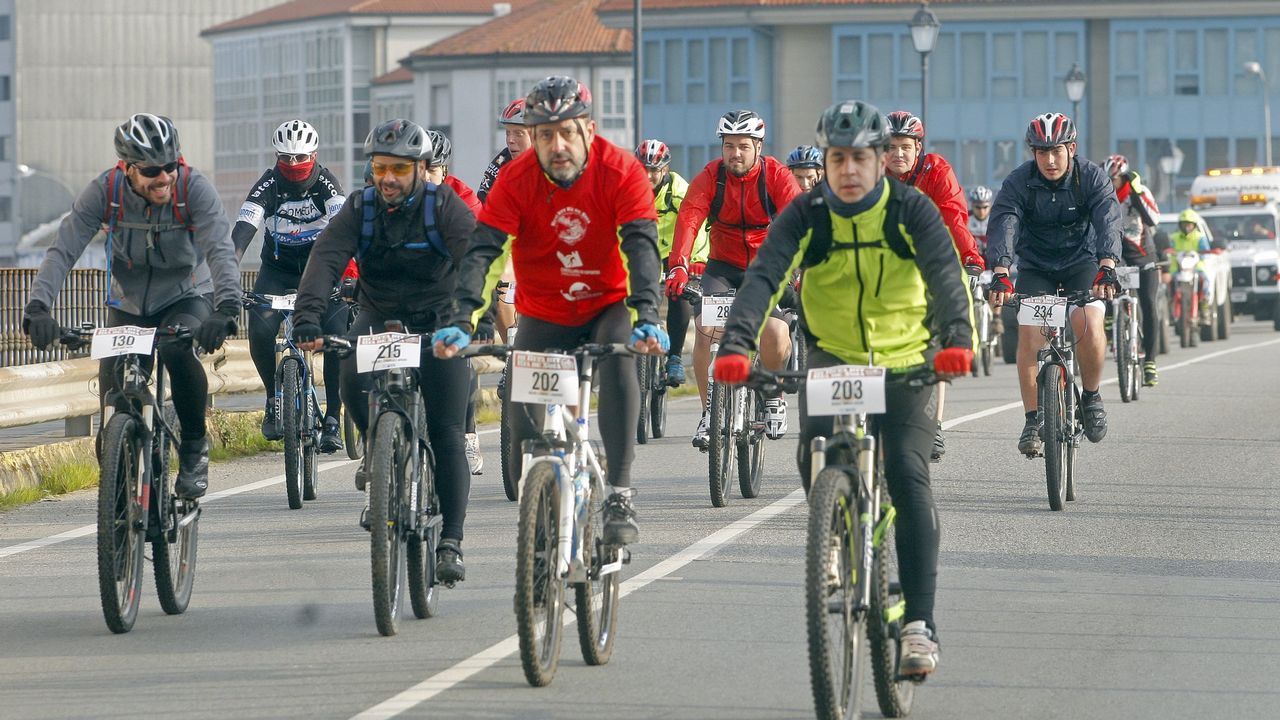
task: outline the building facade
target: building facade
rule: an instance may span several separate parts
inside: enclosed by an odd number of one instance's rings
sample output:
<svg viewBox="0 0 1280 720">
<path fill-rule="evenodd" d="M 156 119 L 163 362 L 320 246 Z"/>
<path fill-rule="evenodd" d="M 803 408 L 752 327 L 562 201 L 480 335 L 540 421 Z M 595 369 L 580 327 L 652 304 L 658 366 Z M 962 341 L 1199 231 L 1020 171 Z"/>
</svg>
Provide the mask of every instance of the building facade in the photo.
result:
<svg viewBox="0 0 1280 720">
<path fill-rule="evenodd" d="M 1042 2 L 1003 0 L 982 3 L 936 0 L 929 5 L 942 25 L 930 58 L 926 146 L 951 160 L 963 185 L 998 185 L 1008 171 L 1027 158 L 1023 137 L 1030 118 L 1044 111 L 1077 112 L 1066 96 L 1065 77 L 1076 63 L 1086 73 L 1086 90 L 1076 118 L 1081 130 L 1081 154 L 1099 161 L 1116 152 L 1124 153 L 1164 200 L 1178 206 L 1193 177 L 1208 167 L 1264 163 L 1264 98 L 1280 96 L 1280 12 L 1271 0 L 1224 0 L 1212 3 L 1166 0 L 1156 13 L 1148 2 Z M 719 114 L 737 106 L 755 109 L 765 117 L 770 129 L 769 149 L 779 156 L 798 144 L 811 143 L 817 114 L 836 99 L 863 98 L 887 112 L 900 109 L 921 113 L 921 62 L 907 25 L 920 3 L 864 0 L 797 2 L 790 0 L 646 0 L 644 14 L 644 132 L 671 144 L 679 171 L 695 169 L 718 152 L 713 123 Z M 611 27 L 631 27 L 630 0 L 607 0 L 599 11 L 603 22 Z M 1160 160 L 1181 153 L 1182 163 L 1175 178 L 1163 175 Z M 1244 69 L 1249 61 L 1258 62 L 1268 83 L 1265 94 L 1259 76 Z"/>
</svg>

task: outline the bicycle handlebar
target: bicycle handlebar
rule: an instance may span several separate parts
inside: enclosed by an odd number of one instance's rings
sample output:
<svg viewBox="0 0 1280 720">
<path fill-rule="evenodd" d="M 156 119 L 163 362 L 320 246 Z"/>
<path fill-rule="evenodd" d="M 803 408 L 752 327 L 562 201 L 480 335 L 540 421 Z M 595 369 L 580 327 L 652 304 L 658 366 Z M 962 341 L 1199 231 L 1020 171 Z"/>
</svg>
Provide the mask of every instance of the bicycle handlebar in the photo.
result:
<svg viewBox="0 0 1280 720">
<path fill-rule="evenodd" d="M 1060 297 L 1065 298 L 1068 304 L 1082 307 L 1094 301 L 1101 301 L 1106 299 L 1093 296 L 1090 291 L 1073 291 L 1064 295 L 1060 294 L 1049 296 L 1052 297 Z M 1043 297 L 1046 295 L 1038 294 L 1012 293 L 1006 298 L 1006 303 L 1016 307 L 1025 300 Z"/>
<path fill-rule="evenodd" d="M 77 327 L 60 327 L 60 336 L 58 342 L 70 349 L 75 350 L 91 343 L 92 339 L 97 328 L 93 323 L 83 323 Z M 171 337 L 185 341 L 194 340 L 194 332 L 185 325 L 178 324 L 161 328 L 155 328 L 155 336 L 160 337 Z"/>
<path fill-rule="evenodd" d="M 772 372 L 759 367 L 753 367 L 744 385 L 765 393 L 781 392 L 788 393 L 797 393 L 803 386 L 808 377 L 808 371 L 782 371 Z M 929 365 L 923 365 L 901 376 L 888 376 L 894 381 L 905 381 L 909 387 L 918 388 L 951 381 L 942 379 Z"/>
</svg>

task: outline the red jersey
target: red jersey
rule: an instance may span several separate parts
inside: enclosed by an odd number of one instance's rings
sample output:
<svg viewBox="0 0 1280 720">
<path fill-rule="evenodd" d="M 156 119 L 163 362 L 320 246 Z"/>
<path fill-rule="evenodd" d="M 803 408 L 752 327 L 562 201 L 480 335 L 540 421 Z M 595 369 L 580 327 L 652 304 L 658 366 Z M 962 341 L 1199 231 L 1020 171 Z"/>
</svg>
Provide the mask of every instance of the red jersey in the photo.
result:
<svg viewBox="0 0 1280 720">
<path fill-rule="evenodd" d="M 464 182 L 452 175 L 446 175 L 442 183 L 452 188 L 455 192 L 464 202 L 474 215 L 478 216 L 481 208 L 481 203 L 475 192 Z"/>
<path fill-rule="evenodd" d="M 724 195 L 718 218 L 713 219 L 710 229 L 710 260 L 719 260 L 744 270 L 766 237 L 770 214 L 762 203 L 761 184 L 773 206 L 775 215 L 787 206 L 801 191 L 791 172 L 784 164 L 769 156 L 764 156 L 742 179 L 725 171 Z M 717 182 L 723 159 L 717 159 L 707 164 L 690 184 L 678 214 L 669 266 L 688 265 L 689 254 L 698 231 L 707 219 L 717 191 Z"/>
<path fill-rule="evenodd" d="M 942 156 L 932 153 L 927 153 L 917 159 L 915 167 L 898 177 L 900 181 L 916 187 L 934 202 L 940 212 L 945 225 L 950 232 L 955 246 L 964 264 L 985 267 L 985 263 L 968 226 L 968 206 L 962 189 L 951 166 Z"/>
<path fill-rule="evenodd" d="M 508 235 L 512 266 L 520 280 L 515 302 L 517 313 L 560 325 L 582 326 L 605 308 L 628 297 L 630 276 L 623 259 L 619 229 L 625 224 L 640 220 L 657 221 L 652 189 L 642 164 L 631 153 L 622 150 L 597 134 L 591 145 L 585 171 L 566 189 L 545 175 L 533 150 L 523 153 L 503 168 L 501 184 L 494 184 L 479 215 L 479 221 Z"/>
</svg>

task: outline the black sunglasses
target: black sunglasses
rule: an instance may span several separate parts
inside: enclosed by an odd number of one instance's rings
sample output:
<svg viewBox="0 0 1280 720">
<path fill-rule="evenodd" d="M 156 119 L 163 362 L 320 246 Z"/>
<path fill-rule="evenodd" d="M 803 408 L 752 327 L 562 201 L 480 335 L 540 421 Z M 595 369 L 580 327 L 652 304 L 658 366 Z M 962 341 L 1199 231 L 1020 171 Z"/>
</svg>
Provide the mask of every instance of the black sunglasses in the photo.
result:
<svg viewBox="0 0 1280 720">
<path fill-rule="evenodd" d="M 158 177 L 161 173 L 175 173 L 178 168 L 178 162 L 171 162 L 162 166 L 150 165 L 152 166 L 146 166 L 135 164 L 134 167 L 143 177 L 152 178 Z"/>
</svg>

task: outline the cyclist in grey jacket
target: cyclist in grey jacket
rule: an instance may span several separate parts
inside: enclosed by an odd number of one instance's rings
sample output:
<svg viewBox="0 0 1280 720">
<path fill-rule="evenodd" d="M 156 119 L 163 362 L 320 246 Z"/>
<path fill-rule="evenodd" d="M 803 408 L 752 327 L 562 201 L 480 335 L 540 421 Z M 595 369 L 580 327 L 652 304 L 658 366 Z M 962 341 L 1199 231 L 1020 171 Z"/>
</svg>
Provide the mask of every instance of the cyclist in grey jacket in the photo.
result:
<svg viewBox="0 0 1280 720">
<path fill-rule="evenodd" d="M 212 182 L 182 161 L 176 128 L 168 118 L 139 112 L 116 129 L 114 144 L 120 163 L 91 182 L 74 202 L 40 268 L 24 316 L 24 330 L 38 349 L 57 343 L 61 328 L 51 313 L 57 294 L 73 266 L 99 230 L 107 229 L 109 289 L 107 297 L 109 326 L 130 325 L 161 328 L 181 324 L 192 329 L 201 347 L 214 352 L 235 329 L 240 309 L 241 284 L 228 220 Z M 170 374 L 174 405 L 181 429 L 177 494 L 196 499 L 207 490 L 208 442 L 205 433 L 207 379 L 202 365 L 184 343 L 162 338 L 157 345 Z M 104 402 L 119 387 L 113 360 L 100 363 L 99 380 Z"/>
</svg>

